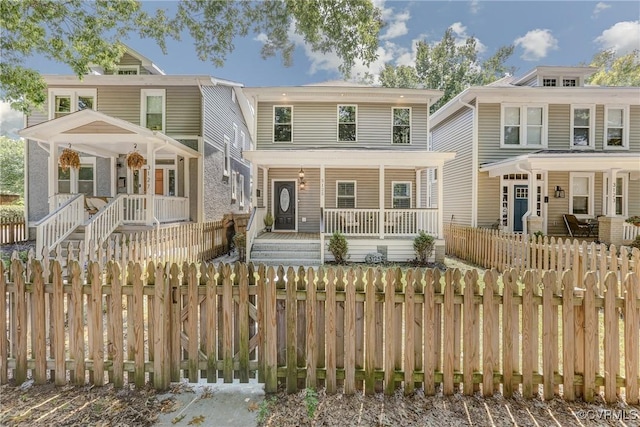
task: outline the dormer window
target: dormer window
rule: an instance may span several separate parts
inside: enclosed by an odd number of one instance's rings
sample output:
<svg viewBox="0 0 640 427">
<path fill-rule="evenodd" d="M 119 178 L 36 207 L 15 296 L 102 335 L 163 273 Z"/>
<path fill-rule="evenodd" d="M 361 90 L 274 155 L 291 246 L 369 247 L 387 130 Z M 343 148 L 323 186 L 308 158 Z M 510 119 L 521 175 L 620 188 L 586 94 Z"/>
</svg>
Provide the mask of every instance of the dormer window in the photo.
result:
<svg viewBox="0 0 640 427">
<path fill-rule="evenodd" d="M 139 66 L 131 65 L 133 66 L 118 66 L 115 71 L 116 76 L 117 75 L 139 75 L 140 71 Z"/>
<path fill-rule="evenodd" d="M 543 86 L 546 87 L 556 87 L 557 85 L 557 79 L 555 78 L 543 78 Z"/>
<path fill-rule="evenodd" d="M 570 77 L 560 76 L 554 77 L 548 76 L 542 77 L 542 86 L 547 87 L 575 87 L 579 86 L 579 78 L 568 76 Z"/>
<path fill-rule="evenodd" d="M 577 79 L 575 78 L 563 78 L 563 87 L 576 87 L 577 85 Z"/>
</svg>

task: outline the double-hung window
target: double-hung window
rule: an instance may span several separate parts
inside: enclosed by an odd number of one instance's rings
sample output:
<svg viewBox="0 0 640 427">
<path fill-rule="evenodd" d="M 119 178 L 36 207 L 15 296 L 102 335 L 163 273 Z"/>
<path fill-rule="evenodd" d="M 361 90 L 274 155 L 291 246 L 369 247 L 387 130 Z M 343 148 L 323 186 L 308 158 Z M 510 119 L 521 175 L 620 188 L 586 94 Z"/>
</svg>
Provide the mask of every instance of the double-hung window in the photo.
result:
<svg viewBox="0 0 640 427">
<path fill-rule="evenodd" d="M 614 190 L 615 206 L 615 215 L 627 217 L 628 216 L 627 207 L 627 193 L 628 183 L 627 179 L 628 175 L 617 176 Z M 605 215 L 609 215 L 609 177 L 605 176 L 604 182 L 603 199 L 603 212 Z"/>
<path fill-rule="evenodd" d="M 274 106 L 273 141 L 276 142 L 292 142 L 292 124 L 293 106 Z"/>
<path fill-rule="evenodd" d="M 351 209 L 356 208 L 356 181 L 337 181 L 336 184 L 337 189 L 336 194 L 336 204 L 337 208 L 342 208 Z"/>
<path fill-rule="evenodd" d="M 240 210 L 244 208 L 244 177 L 245 176 L 240 173 L 238 173 L 239 180 L 238 187 L 238 196 Z"/>
<path fill-rule="evenodd" d="M 357 141 L 357 105 L 338 105 L 337 109 L 338 131 L 338 142 L 353 142 Z"/>
<path fill-rule="evenodd" d="M 403 107 L 394 107 L 392 110 L 393 117 L 392 140 L 393 144 L 409 144 L 411 141 L 411 108 Z"/>
<path fill-rule="evenodd" d="M 501 147 L 542 146 L 547 146 L 546 130 L 547 124 L 547 110 L 546 105 L 519 105 L 503 104 L 502 109 L 502 124 Z"/>
<path fill-rule="evenodd" d="M 594 148 L 595 139 L 594 135 L 595 107 L 592 105 L 572 105 L 571 110 L 571 147 L 577 149 Z"/>
<path fill-rule="evenodd" d="M 237 185 L 238 173 L 236 172 L 232 172 L 231 179 L 231 198 L 234 202 L 237 198 Z"/>
<path fill-rule="evenodd" d="M 594 215 L 594 173 L 570 173 L 570 187 L 569 210 L 571 214 L 585 217 Z"/>
<path fill-rule="evenodd" d="M 628 148 L 628 124 L 629 110 L 627 106 L 606 106 L 604 120 L 605 127 L 604 132 L 604 148 L 609 149 L 613 148 L 618 149 Z"/>
<path fill-rule="evenodd" d="M 96 189 L 94 176 L 95 166 L 95 158 L 91 157 L 82 157 L 80 167 L 77 171 L 71 168 L 64 170 L 60 167 L 58 167 L 58 193 L 71 193 L 72 189 L 72 181 L 77 187 L 77 194 L 84 194 L 87 196 L 94 196 Z"/>
<path fill-rule="evenodd" d="M 230 138 L 226 135 L 224 135 L 223 150 L 224 148 L 224 167 L 223 176 L 229 177 L 230 175 L 231 170 L 230 147 Z"/>
<path fill-rule="evenodd" d="M 164 132 L 166 128 L 165 118 L 166 106 L 166 93 L 165 89 L 141 89 L 141 125 L 151 130 Z"/>
<path fill-rule="evenodd" d="M 393 209 L 411 209 L 411 182 L 392 182 Z"/>
<path fill-rule="evenodd" d="M 49 89 L 49 98 L 50 102 L 49 109 L 50 112 L 49 119 L 58 118 L 71 113 L 85 109 L 96 109 L 97 89 Z"/>
</svg>

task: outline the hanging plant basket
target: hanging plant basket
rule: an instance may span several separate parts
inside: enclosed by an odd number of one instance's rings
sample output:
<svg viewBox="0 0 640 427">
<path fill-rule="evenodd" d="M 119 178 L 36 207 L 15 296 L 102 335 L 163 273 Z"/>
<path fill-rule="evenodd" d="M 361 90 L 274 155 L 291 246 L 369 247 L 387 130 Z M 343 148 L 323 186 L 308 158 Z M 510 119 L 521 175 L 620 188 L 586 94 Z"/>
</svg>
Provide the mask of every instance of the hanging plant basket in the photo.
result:
<svg viewBox="0 0 640 427">
<path fill-rule="evenodd" d="M 68 168 L 79 169 L 80 167 L 80 158 L 78 152 L 75 151 L 69 148 L 63 150 L 59 158 L 59 164 L 62 169 L 66 171 Z"/>
<path fill-rule="evenodd" d="M 144 165 L 145 161 L 144 157 L 137 151 L 132 151 L 134 152 L 130 152 L 127 156 L 127 166 L 132 170 L 137 170 L 141 169 Z"/>
</svg>

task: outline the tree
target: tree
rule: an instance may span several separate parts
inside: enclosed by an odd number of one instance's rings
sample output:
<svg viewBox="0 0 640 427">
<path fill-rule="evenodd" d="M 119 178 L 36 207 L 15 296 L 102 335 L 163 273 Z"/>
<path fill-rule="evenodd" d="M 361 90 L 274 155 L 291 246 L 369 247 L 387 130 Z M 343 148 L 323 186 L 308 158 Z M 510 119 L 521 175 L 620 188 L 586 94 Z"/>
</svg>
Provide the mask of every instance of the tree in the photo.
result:
<svg viewBox="0 0 640 427">
<path fill-rule="evenodd" d="M 469 37 L 462 43 L 457 42 L 453 34 L 453 30 L 448 27 L 443 37 L 438 43 L 431 45 L 425 41 L 419 41 L 417 45 L 416 62 L 415 67 L 407 66 L 399 66 L 395 67 L 390 64 L 386 64 L 380 75 L 381 84 L 386 87 L 423 87 L 444 91 L 442 98 L 431 107 L 432 113 L 469 86 L 478 85 L 485 85 L 513 71 L 513 67 L 507 67 L 505 63 L 513 53 L 514 46 L 501 46 L 494 55 L 484 61 L 480 61 L 477 54 L 477 40 L 473 37 Z"/>
<path fill-rule="evenodd" d="M 640 50 L 637 49 L 625 55 L 617 57 L 615 50 L 609 49 L 597 53 L 593 58 L 590 66 L 599 68 L 588 80 L 588 83 L 596 85 L 607 86 L 640 86 Z"/>
<path fill-rule="evenodd" d="M 89 64 L 95 64 L 111 70 L 125 51 L 121 42 L 132 36 L 154 39 L 165 53 L 167 38 L 179 39 L 182 32 L 188 32 L 193 38 L 199 59 L 221 66 L 234 48 L 234 38 L 252 33 L 261 34 L 264 44 L 261 53 L 263 59 L 280 54 L 285 65 L 290 65 L 294 48 L 290 35 L 291 31 L 301 36 L 313 51 L 324 52 L 334 51 L 342 60 L 341 71 L 347 76 L 357 58 L 368 64 L 376 59 L 379 31 L 382 25 L 380 11 L 368 0 L 303 0 L 225 1 L 195 0 L 179 2 L 173 15 L 163 8 L 151 13 L 143 11 L 140 0 L 40 0 L 36 1 L 2 0 L 0 4 L 1 23 L 0 52 L 0 87 L 2 99 L 12 103 L 13 108 L 26 113 L 44 104 L 46 84 L 38 72 L 25 66 L 24 61 L 32 55 L 42 55 L 49 59 L 69 65 L 80 78 L 89 72 Z"/>
<path fill-rule="evenodd" d="M 24 195 L 24 140 L 14 140 L 4 136 L 0 136 L 0 193 L 4 193 Z"/>
</svg>

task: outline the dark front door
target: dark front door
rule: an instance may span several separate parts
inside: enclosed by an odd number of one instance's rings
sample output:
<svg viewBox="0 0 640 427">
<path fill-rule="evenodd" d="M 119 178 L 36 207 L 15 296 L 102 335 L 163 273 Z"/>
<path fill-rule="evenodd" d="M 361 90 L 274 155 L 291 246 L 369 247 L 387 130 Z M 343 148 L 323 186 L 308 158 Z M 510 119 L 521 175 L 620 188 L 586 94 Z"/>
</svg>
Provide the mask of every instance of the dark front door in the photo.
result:
<svg viewBox="0 0 640 427">
<path fill-rule="evenodd" d="M 295 212 L 296 198 L 295 194 L 296 182 L 294 181 L 289 181 L 285 182 L 276 182 L 274 192 L 274 205 L 275 209 L 274 222 L 274 230 L 295 230 L 296 226 L 295 222 L 296 216 Z"/>
<path fill-rule="evenodd" d="M 514 188 L 514 219 L 513 217 L 514 225 L 513 232 L 523 232 L 523 223 L 522 219 L 523 215 L 527 212 L 528 208 L 528 186 L 524 186 L 516 185 Z"/>
</svg>

